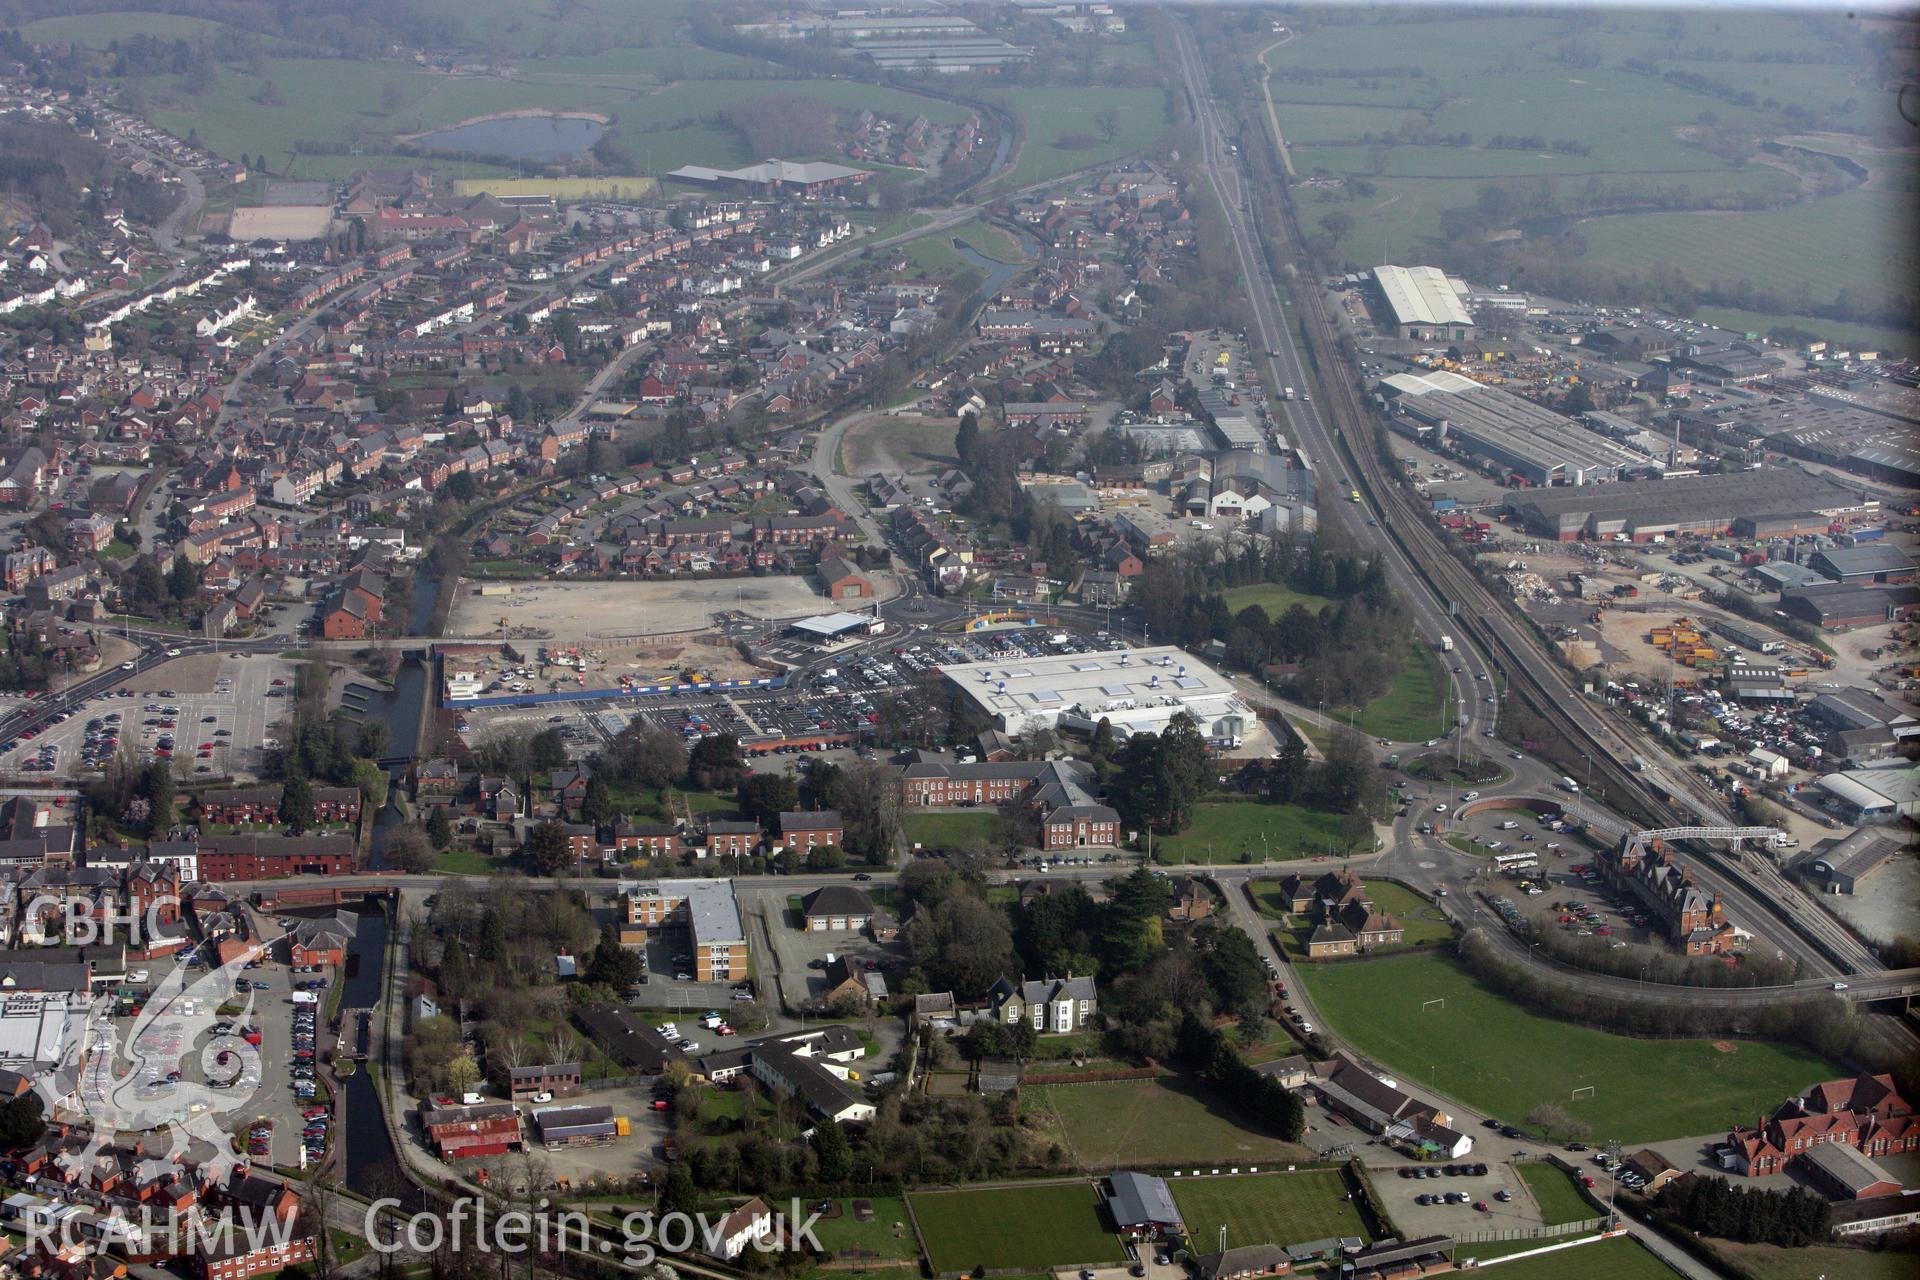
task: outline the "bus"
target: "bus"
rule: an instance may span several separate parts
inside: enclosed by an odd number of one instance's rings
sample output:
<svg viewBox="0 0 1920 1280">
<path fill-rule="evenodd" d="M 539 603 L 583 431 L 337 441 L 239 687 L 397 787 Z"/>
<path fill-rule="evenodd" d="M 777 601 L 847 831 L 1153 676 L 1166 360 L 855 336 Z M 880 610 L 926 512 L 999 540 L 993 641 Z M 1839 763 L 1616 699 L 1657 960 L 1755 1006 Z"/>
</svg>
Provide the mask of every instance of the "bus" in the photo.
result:
<svg viewBox="0 0 1920 1280">
<path fill-rule="evenodd" d="M 1538 866 L 1537 856 L 1529 852 L 1495 853 L 1493 860 L 1496 869 L 1503 873 L 1534 869 Z"/>
</svg>

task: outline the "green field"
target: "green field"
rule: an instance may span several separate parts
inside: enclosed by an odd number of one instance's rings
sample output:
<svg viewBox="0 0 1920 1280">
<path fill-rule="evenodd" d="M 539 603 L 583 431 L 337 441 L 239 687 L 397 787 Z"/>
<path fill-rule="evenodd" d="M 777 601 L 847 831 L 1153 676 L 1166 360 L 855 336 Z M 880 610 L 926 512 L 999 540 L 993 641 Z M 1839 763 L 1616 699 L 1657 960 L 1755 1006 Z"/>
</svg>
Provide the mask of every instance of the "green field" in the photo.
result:
<svg viewBox="0 0 1920 1280">
<path fill-rule="evenodd" d="M 1763 337 L 1778 325 L 1814 333 L 1817 340 L 1823 340 L 1841 349 L 1900 353 L 1911 357 L 1920 356 L 1920 336 L 1909 332 L 1863 325 L 1832 322 L 1816 317 L 1772 314 L 1720 307 L 1699 307 L 1692 318 L 1740 333 L 1754 333 Z"/>
<path fill-rule="evenodd" d="M 1500 1280 L 1566 1280 L 1570 1276 L 1582 1280 L 1675 1280 L 1676 1272 L 1658 1257 L 1630 1237 L 1615 1237 L 1532 1258 L 1499 1263 L 1497 1269 L 1488 1273 Z M 1470 1253 L 1472 1246 L 1463 1246 L 1461 1251 Z M 1842 1280 L 1838 1275 L 1830 1280 Z"/>
<path fill-rule="evenodd" d="M 1649 213 L 1590 219 L 1580 223 L 1577 232 L 1587 240 L 1589 259 L 1631 260 L 1654 273 L 1681 271 L 1697 283 L 1749 279 L 1825 302 L 1837 292 L 1870 289 L 1891 277 L 1913 279 L 1920 271 L 1910 238 L 1899 232 L 1911 210 L 1911 197 L 1892 192 L 1860 190 L 1779 210 L 1747 213 Z"/>
<path fill-rule="evenodd" d="M 1152 848 L 1156 860 L 1169 864 L 1203 863 L 1214 864 L 1239 863 L 1245 855 L 1249 861 L 1299 859 L 1344 849 L 1339 833 L 1340 815 L 1307 809 L 1296 805 L 1263 804 L 1250 801 L 1225 801 L 1196 804 L 1192 826 L 1177 835 L 1153 837 Z"/>
<path fill-rule="evenodd" d="M 1077 1264 L 1121 1261 L 1126 1255 L 1120 1240 L 1104 1225 L 1098 1196 L 1090 1183 L 1076 1182 L 974 1190 L 913 1193 L 909 1198 L 934 1272 L 1011 1268 L 1040 1269 Z"/>
<path fill-rule="evenodd" d="M 986 839 L 996 815 L 992 809 L 957 812 L 906 812 L 901 817 L 902 837 L 910 844 L 919 844 L 930 850 L 949 850 L 977 845 Z"/>
<path fill-rule="evenodd" d="M 44 18 L 20 27 L 20 34 L 29 41 L 44 42 L 65 41 L 102 49 L 117 41 L 126 41 L 139 34 L 166 41 L 184 39 L 190 42 L 215 38 L 227 30 L 224 24 L 215 20 L 174 14 L 140 11 L 117 11 Z"/>
<path fill-rule="evenodd" d="M 1920 1271 L 1920 1255 L 1909 1249 L 1873 1250 L 1822 1245 L 1799 1248 L 1738 1244 L 1716 1240 L 1710 1242 L 1716 1252 L 1753 1280 L 1909 1280 Z"/>
<path fill-rule="evenodd" d="M 1256 905 L 1256 910 L 1277 920 L 1286 917 L 1288 903 L 1283 900 L 1280 882 L 1276 880 L 1254 880 L 1247 883 Z"/>
<path fill-rule="evenodd" d="M 1023 121 L 1027 133 L 1012 172 L 995 185 L 1002 188 L 1019 188 L 1104 163 L 1153 145 L 1168 129 L 1166 95 L 1158 88 L 1098 87 L 1024 87 L 983 93 L 1015 113 Z M 1114 137 L 1103 140 L 1098 117 L 1108 109 L 1116 113 Z"/>
<path fill-rule="evenodd" d="M 1384 738 L 1392 742 L 1413 742 L 1427 740 L 1445 732 L 1449 718 L 1446 710 L 1447 680 L 1438 660 L 1426 645 L 1416 639 L 1408 641 L 1403 664 L 1388 691 L 1359 710 L 1354 716 L 1353 727 L 1371 737 Z"/>
<path fill-rule="evenodd" d="M 1230 1245 L 1273 1244 L 1283 1246 L 1336 1236 L 1372 1237 L 1348 1196 L 1346 1180 L 1338 1170 L 1309 1170 L 1300 1172 L 1171 1180 L 1170 1185 L 1189 1240 L 1197 1251 L 1212 1251 L 1224 1224 Z"/>
<path fill-rule="evenodd" d="M 1297 591 L 1281 583 L 1255 583 L 1226 589 L 1221 593 L 1230 611 L 1237 614 L 1248 606 L 1259 606 L 1271 621 L 1277 620 L 1296 603 L 1316 615 L 1322 608 L 1335 603 L 1331 598 Z"/>
<path fill-rule="evenodd" d="M 849 1257 L 896 1261 L 918 1261 L 919 1248 L 904 1201 L 899 1197 L 876 1197 L 869 1201 L 874 1214 L 871 1221 L 861 1222 L 854 1219 L 851 1199 L 841 1199 L 834 1202 L 840 1208 L 837 1216 L 823 1218 L 814 1226 L 814 1234 L 826 1249 L 845 1258 Z"/>
<path fill-rule="evenodd" d="M 1648 206 L 1657 199 L 1738 201 L 1785 207 L 1721 213 L 1617 213 L 1576 226 L 1587 247 L 1581 261 L 1622 274 L 1681 271 L 1697 287 L 1746 281 L 1792 300 L 1791 309 L 1827 303 L 1841 289 L 1874 291 L 1915 275 L 1914 240 L 1888 212 L 1915 181 L 1911 157 L 1873 150 L 1863 136 L 1897 134 L 1892 99 L 1862 94 L 1869 45 L 1823 15 L 1755 12 L 1751 22 L 1725 23 L 1714 14 L 1619 9 L 1589 22 L 1569 15 L 1423 14 L 1411 23 L 1398 10 L 1317 27 L 1268 52 L 1269 86 L 1297 175 L 1345 179 L 1340 189 L 1295 187 L 1303 224 L 1324 229 L 1337 213 L 1336 254 L 1356 266 L 1421 258 L 1442 243 L 1442 213 L 1471 206 L 1488 183 L 1524 198 L 1547 193 L 1574 210 Z M 1817 151 L 1848 154 L 1876 171 L 1865 189 L 1802 199 L 1801 175 L 1748 146 L 1787 135 Z M 1521 148 L 1494 144 L 1501 136 L 1538 138 L 1550 145 Z M 1667 80 L 1668 75 L 1704 77 L 1727 91 Z M 1626 66 L 1629 58 L 1652 58 L 1654 75 Z"/>
<path fill-rule="evenodd" d="M 1044 1104 L 1058 1120 L 1072 1159 L 1089 1171 L 1145 1162 L 1203 1162 L 1275 1160 L 1301 1156 L 1303 1148 L 1248 1130 L 1242 1119 L 1187 1082 L 1177 1079 L 1043 1086 Z"/>
<path fill-rule="evenodd" d="M 1599 1216 L 1597 1210 L 1588 1202 L 1567 1173 L 1555 1165 L 1544 1162 L 1516 1163 L 1515 1168 L 1541 1210 L 1543 1223 L 1549 1227 L 1583 1221 Z"/>
<path fill-rule="evenodd" d="M 1632 1039 L 1562 1022 L 1531 1012 L 1483 987 L 1455 959 L 1428 952 L 1359 963 L 1302 968 L 1301 977 L 1330 1030 L 1376 1060 L 1479 1111 L 1519 1125 L 1538 1103 L 1556 1103 L 1590 1126 L 1595 1139 L 1635 1142 L 1722 1132 L 1733 1119 L 1763 1112 L 1815 1081 L 1844 1073 L 1844 1068 L 1797 1047 L 1772 1043 Z M 1685 1090 L 1648 1091 L 1647 1080 L 1686 1080 Z M 1573 1103 L 1573 1089 L 1594 1086 L 1596 1095 Z M 1423 1013 L 1423 1005 L 1437 998 L 1446 1002 Z"/>
<path fill-rule="evenodd" d="M 966 115 L 964 108 L 890 88 L 842 80 L 668 79 L 686 73 L 678 58 L 659 60 L 660 75 L 576 78 L 564 72 L 512 78 L 443 75 L 402 63 L 276 57 L 265 59 L 259 75 L 237 67 L 223 67 L 215 83 L 197 98 L 169 77 L 143 81 L 155 122 L 183 136 L 193 130 L 204 145 L 224 156 L 265 154 L 277 173 L 292 163 L 300 176 L 327 177 L 371 163 L 365 155 L 290 155 L 298 143 L 353 144 L 369 152 L 382 152 L 394 136 L 429 131 L 493 113 L 532 109 L 593 111 L 613 118 L 625 145 L 645 172 L 657 173 L 691 163 L 731 165 L 751 160 L 744 137 L 714 119 L 731 106 L 756 98 L 812 98 L 844 111 L 868 110 L 950 123 Z M 459 178 L 501 176 L 502 172 L 447 162 L 441 166 Z M 278 104 L 255 100 L 269 80 L 278 92 Z M 529 69 L 557 65 L 551 61 L 529 64 Z"/>
</svg>

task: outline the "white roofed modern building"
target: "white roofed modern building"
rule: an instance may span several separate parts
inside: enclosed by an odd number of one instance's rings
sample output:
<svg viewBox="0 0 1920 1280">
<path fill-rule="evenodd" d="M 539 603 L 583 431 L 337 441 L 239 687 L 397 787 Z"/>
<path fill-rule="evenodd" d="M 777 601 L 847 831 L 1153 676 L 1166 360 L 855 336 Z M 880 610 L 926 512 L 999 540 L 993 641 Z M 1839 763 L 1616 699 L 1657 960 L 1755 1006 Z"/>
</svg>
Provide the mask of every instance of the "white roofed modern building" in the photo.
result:
<svg viewBox="0 0 1920 1280">
<path fill-rule="evenodd" d="M 1428 266 L 1404 267 L 1389 264 L 1375 267 L 1372 274 L 1384 308 L 1378 320 L 1396 336 L 1410 340 L 1449 341 L 1471 340 L 1476 325 L 1464 305 L 1465 286 L 1449 278 L 1440 268 Z"/>
<path fill-rule="evenodd" d="M 791 631 L 824 647 L 842 643 L 850 638 L 877 634 L 884 630 L 885 623 L 877 614 L 843 611 L 799 619 L 789 624 Z"/>
<path fill-rule="evenodd" d="M 822 194 L 844 184 L 861 182 L 873 176 L 872 171 L 825 162 L 795 162 L 776 159 L 728 171 L 690 164 L 667 174 L 668 179 L 686 184 L 742 190 L 760 195 L 787 193 L 810 197 Z"/>
<path fill-rule="evenodd" d="M 1239 745 L 1252 714 L 1225 676 L 1176 647 L 1166 646 L 950 665 L 939 669 L 1008 734 L 1056 728 L 1088 733 L 1105 717 L 1119 738 L 1141 732 L 1160 733 L 1178 714 L 1187 714 L 1210 743 Z"/>
</svg>

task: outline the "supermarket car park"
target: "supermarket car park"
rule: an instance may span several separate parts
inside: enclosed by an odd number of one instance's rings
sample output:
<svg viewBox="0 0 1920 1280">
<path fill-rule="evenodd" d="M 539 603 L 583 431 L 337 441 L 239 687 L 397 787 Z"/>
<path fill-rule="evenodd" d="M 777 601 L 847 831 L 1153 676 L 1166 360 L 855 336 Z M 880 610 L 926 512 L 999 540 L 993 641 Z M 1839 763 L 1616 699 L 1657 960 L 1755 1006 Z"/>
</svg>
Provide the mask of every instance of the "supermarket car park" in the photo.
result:
<svg viewBox="0 0 1920 1280">
<path fill-rule="evenodd" d="M 734 734 L 749 754 L 790 754 L 857 745 L 877 720 L 882 699 L 908 695 L 942 665 L 997 661 L 1017 662 L 1050 654 L 1089 652 L 1105 646 L 1104 638 L 1030 628 L 953 640 L 923 640 L 904 644 L 863 646 L 826 657 L 800 641 L 788 660 L 808 664 L 792 673 L 789 689 L 724 695 L 696 693 L 654 698 L 629 698 L 610 690 L 606 699 L 561 704 L 473 709 L 461 713 L 457 724 L 473 743 L 500 732 L 559 729 L 573 758 L 584 757 L 631 722 L 641 722 L 693 740 L 713 734 Z"/>
</svg>

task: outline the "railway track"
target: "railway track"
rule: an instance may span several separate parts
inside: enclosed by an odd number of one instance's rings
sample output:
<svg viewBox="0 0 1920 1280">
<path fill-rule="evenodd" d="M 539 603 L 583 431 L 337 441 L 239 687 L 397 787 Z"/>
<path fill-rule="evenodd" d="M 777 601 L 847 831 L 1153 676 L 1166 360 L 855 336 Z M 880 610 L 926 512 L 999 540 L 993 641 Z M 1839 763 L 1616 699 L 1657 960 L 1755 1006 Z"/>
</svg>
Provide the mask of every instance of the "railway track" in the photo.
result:
<svg viewBox="0 0 1920 1280">
<path fill-rule="evenodd" d="M 1634 750 L 1588 707 L 1584 696 L 1542 650 L 1532 633 L 1462 564 L 1383 461 L 1375 439 L 1376 419 L 1343 358 L 1312 265 L 1297 248 L 1303 243 L 1293 203 L 1281 183 L 1282 235 L 1272 237 L 1292 276 L 1310 284 L 1293 292 L 1311 369 L 1318 377 L 1329 428 L 1318 464 L 1323 473 L 1339 454 L 1352 469 L 1381 525 L 1379 530 L 1422 589 L 1440 602 L 1453 629 L 1471 642 L 1529 707 L 1586 760 L 1610 804 L 1650 829 L 1696 825 L 1733 825 L 1716 803 L 1626 766 Z M 1882 968 L 1867 946 L 1824 913 L 1766 862 L 1695 845 L 1688 855 L 1714 878 L 1727 906 L 1754 924 L 1771 919 L 1786 928 L 1773 930 L 1779 950 L 1815 967 L 1860 974 Z M 1266 238 L 1256 234 L 1265 203 L 1247 196 L 1263 180 L 1257 172 L 1244 175 L 1211 144 L 1220 127 L 1204 118 L 1215 110 L 1203 63 L 1183 28 L 1179 47 L 1190 101 L 1203 124 L 1206 162 L 1230 212 L 1239 205 L 1256 229 L 1236 251 L 1259 271 L 1248 271 L 1248 289 L 1255 292 L 1280 279 Z"/>
</svg>

